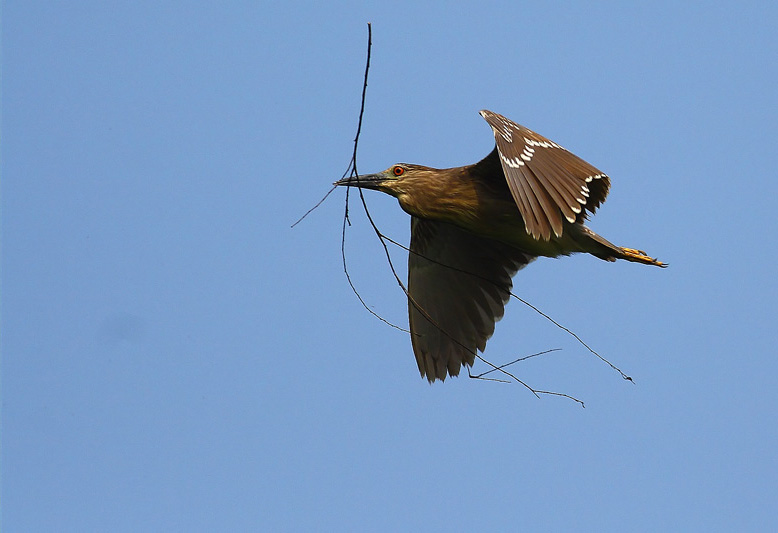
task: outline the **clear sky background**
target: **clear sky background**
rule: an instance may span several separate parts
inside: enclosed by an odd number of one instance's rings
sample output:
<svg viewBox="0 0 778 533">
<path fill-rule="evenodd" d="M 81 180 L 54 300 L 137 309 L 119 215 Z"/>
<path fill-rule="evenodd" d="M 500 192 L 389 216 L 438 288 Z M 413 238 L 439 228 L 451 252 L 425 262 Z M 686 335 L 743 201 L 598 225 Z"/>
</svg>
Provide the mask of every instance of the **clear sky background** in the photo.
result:
<svg viewBox="0 0 778 533">
<path fill-rule="evenodd" d="M 26 2 L 2 4 L 2 531 L 511 530 L 764 531 L 777 529 L 778 435 L 776 379 L 776 148 L 778 144 L 778 8 L 774 2 L 471 2 L 373 2 Z M 609 200 L 589 225 L 615 243 L 640 248 L 672 265 L 666 270 L 584 256 L 539 260 L 515 277 L 515 292 L 567 326 L 635 379 L 631 385 L 563 332 L 517 301 L 510 304 L 485 354 L 496 364 L 552 347 L 562 350 L 518 364 L 513 372 L 536 388 L 563 392 L 585 400 L 586 408 L 560 397 L 535 397 L 523 387 L 458 378 L 431 386 L 419 377 L 408 336 L 376 320 L 360 306 L 344 277 L 340 245 L 345 191 L 340 189 L 296 228 L 289 227 L 340 178 L 351 156 L 362 82 L 368 21 L 373 22 L 373 61 L 358 162 L 360 172 L 374 172 L 400 161 L 443 167 L 473 163 L 492 150 L 493 136 L 478 110 L 492 109 L 557 141 L 613 177 Z M 406 325 L 406 304 L 358 203 L 353 203 L 345 248 L 353 280 L 370 306 L 390 321 Z M 390 197 L 367 192 L 370 210 L 385 233 L 407 243 L 410 219 Z M 396 265 L 405 277 L 406 252 L 393 248 Z"/>
</svg>

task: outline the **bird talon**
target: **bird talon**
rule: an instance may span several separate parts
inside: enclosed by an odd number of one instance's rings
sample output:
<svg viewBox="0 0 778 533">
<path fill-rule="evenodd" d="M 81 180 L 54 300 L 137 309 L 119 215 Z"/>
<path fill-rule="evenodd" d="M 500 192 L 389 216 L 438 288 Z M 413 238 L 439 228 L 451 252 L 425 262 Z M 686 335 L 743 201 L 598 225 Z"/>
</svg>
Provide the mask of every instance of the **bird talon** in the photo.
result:
<svg viewBox="0 0 778 533">
<path fill-rule="evenodd" d="M 638 249 L 627 248 L 621 247 L 622 251 L 628 254 L 633 255 L 647 256 L 646 252 Z"/>
<path fill-rule="evenodd" d="M 644 251 L 636 249 L 620 247 L 624 259 L 642 263 L 647 264 L 663 267 L 667 267 L 668 265 L 649 256 Z"/>
</svg>

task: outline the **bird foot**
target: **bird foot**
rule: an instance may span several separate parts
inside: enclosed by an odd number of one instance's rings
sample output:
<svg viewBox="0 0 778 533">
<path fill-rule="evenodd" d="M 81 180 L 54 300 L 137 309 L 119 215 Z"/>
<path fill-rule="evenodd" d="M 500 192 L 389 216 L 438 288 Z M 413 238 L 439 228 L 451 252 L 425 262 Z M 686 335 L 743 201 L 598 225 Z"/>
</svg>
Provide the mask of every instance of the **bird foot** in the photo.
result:
<svg viewBox="0 0 778 533">
<path fill-rule="evenodd" d="M 636 249 L 620 247 L 620 250 L 622 254 L 621 258 L 630 261 L 658 266 L 664 268 L 668 266 L 668 264 L 657 260 L 647 255 L 644 251 Z"/>
</svg>

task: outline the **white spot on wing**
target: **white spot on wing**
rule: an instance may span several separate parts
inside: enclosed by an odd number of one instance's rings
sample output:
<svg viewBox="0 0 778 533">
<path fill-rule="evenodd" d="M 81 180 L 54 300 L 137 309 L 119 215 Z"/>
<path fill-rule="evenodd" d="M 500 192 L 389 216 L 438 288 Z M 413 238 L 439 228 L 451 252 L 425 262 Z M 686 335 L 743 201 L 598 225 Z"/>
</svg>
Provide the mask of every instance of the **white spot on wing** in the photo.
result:
<svg viewBox="0 0 778 533">
<path fill-rule="evenodd" d="M 527 145 L 533 147 L 551 148 L 555 148 L 564 149 L 559 145 L 552 141 L 537 141 L 524 137 L 524 140 Z"/>
<path fill-rule="evenodd" d="M 511 168 L 518 168 L 525 165 L 524 161 L 523 161 L 517 157 L 518 158 L 513 158 L 511 159 L 506 157 L 501 154 L 500 155 L 500 156 L 504 163 Z"/>
</svg>

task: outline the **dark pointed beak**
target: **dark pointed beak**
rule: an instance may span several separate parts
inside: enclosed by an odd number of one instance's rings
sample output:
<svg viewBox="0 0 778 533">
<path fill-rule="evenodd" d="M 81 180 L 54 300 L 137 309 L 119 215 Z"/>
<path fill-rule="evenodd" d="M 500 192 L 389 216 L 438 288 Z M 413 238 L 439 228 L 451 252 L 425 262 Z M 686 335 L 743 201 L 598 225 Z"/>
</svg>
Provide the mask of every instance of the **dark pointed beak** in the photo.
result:
<svg viewBox="0 0 778 533">
<path fill-rule="evenodd" d="M 386 180 L 383 174 L 364 174 L 366 175 L 353 176 L 341 179 L 333 183 L 333 185 L 340 186 L 351 186 L 366 189 L 370 189 L 379 190 L 380 185 Z"/>
</svg>

